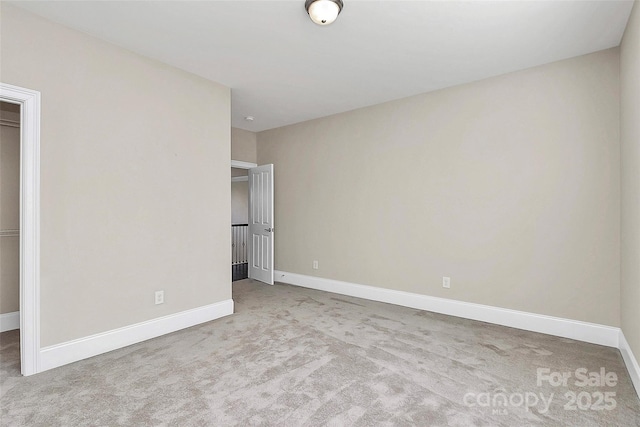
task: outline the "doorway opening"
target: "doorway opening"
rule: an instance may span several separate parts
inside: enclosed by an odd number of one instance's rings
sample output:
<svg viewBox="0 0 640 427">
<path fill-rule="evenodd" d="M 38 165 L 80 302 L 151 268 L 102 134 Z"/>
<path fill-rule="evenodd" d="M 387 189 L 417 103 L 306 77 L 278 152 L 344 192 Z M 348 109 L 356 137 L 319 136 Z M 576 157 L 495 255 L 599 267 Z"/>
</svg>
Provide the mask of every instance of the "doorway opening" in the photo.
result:
<svg viewBox="0 0 640 427">
<path fill-rule="evenodd" d="M 20 166 L 20 117 L 21 105 L 0 101 L 0 296 L 0 332 L 18 331 L 20 327 Z"/>
<path fill-rule="evenodd" d="M 247 209 L 242 203 L 239 212 L 243 214 L 247 212 L 247 222 L 237 224 L 239 229 L 246 224 L 246 231 L 238 231 L 238 235 L 245 239 L 232 243 L 232 252 L 234 248 L 246 249 L 246 252 L 241 252 L 244 258 L 240 264 L 244 264 L 246 258 L 247 277 L 272 285 L 274 284 L 274 165 L 270 164 L 259 166 L 253 163 L 231 160 L 231 167 L 246 171 L 247 176 L 242 172 L 236 171 L 235 173 L 240 176 L 232 177 L 232 182 L 247 182 L 247 195 L 238 196 L 247 201 Z M 238 218 L 243 220 L 245 216 Z"/>
<path fill-rule="evenodd" d="M 19 224 L 18 228 L 19 250 L 19 314 L 20 346 L 20 368 L 22 375 L 32 375 L 41 371 L 40 329 L 40 103 L 40 92 L 0 82 L 0 101 L 19 107 L 20 162 L 19 167 Z"/>
<path fill-rule="evenodd" d="M 249 210 L 248 203 L 249 199 L 248 180 L 248 169 L 231 167 L 231 222 L 232 244 L 232 281 L 242 280 L 248 278 L 248 220 Z"/>
</svg>

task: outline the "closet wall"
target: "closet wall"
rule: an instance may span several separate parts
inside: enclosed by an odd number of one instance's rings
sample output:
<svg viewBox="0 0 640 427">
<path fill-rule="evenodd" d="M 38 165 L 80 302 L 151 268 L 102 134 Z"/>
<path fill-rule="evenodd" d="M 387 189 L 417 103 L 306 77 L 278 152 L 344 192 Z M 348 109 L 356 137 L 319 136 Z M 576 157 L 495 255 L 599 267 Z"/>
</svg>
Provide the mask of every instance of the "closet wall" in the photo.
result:
<svg viewBox="0 0 640 427">
<path fill-rule="evenodd" d="M 0 314 L 5 314 L 19 311 L 19 222 L 20 150 L 19 105 L 0 102 Z"/>
</svg>

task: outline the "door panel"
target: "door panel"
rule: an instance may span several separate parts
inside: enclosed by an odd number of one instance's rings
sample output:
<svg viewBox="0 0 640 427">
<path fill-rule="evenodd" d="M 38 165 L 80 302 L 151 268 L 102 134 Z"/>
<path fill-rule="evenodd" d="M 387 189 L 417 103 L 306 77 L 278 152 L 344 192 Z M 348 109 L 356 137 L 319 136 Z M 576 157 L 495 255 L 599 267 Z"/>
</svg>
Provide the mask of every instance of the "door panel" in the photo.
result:
<svg viewBox="0 0 640 427">
<path fill-rule="evenodd" d="M 273 165 L 271 164 L 249 169 L 249 201 L 250 209 L 249 226 L 250 242 L 249 277 L 273 285 L 273 273 L 274 267 L 273 254 L 274 246 L 273 231 L 274 227 L 273 214 L 273 197 L 274 193 L 273 174 Z"/>
</svg>

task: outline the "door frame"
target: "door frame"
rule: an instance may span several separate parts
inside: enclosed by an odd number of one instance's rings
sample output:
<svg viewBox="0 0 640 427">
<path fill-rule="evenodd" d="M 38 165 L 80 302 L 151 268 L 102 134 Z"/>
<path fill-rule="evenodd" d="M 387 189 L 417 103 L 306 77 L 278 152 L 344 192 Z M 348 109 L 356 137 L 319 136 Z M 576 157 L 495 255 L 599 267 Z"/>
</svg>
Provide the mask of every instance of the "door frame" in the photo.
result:
<svg viewBox="0 0 640 427">
<path fill-rule="evenodd" d="M 20 339 L 21 373 L 26 376 L 38 373 L 41 369 L 40 360 L 40 136 L 41 96 L 40 92 L 0 82 L 0 101 L 21 105 L 20 133 L 21 137 L 20 171 Z"/>
<path fill-rule="evenodd" d="M 237 160 L 231 160 L 231 168 L 243 169 L 248 171 L 248 170 L 258 166 L 256 163 L 249 162 Z M 248 174 L 247 176 L 231 177 L 231 183 L 238 182 L 248 182 Z M 249 252 L 249 247 L 250 243 L 247 235 L 247 250 Z M 249 210 L 249 203 L 247 203 L 247 210 Z M 247 196 L 250 190 L 247 187 Z M 247 251 L 247 261 L 248 261 L 248 252 Z M 233 238 L 231 235 L 231 241 Z M 247 264 L 247 270 L 248 268 L 248 263 Z"/>
<path fill-rule="evenodd" d="M 231 160 L 231 167 L 234 168 L 245 169 L 247 170 L 255 168 L 259 166 L 257 163 L 247 162 L 245 161 Z M 232 177 L 232 181 L 243 181 L 247 180 L 248 182 L 248 177 L 237 177 L 237 179 Z M 273 260 L 275 256 L 275 249 L 273 246 L 273 241 L 274 235 L 272 235 L 272 246 L 271 255 Z M 252 249 L 252 239 L 249 239 L 248 244 L 248 250 L 251 251 Z M 273 261 L 273 272 L 275 272 L 275 262 Z M 272 281 L 275 281 L 273 273 L 272 275 Z M 249 209 L 251 209 L 251 202 L 249 202 Z M 251 260 L 251 256 L 249 253 L 248 259 Z M 248 266 L 249 273 L 252 267 Z M 249 214 L 249 220 L 251 217 L 251 211 Z M 273 285 L 273 282 L 268 284 Z M 251 191 L 249 187 L 249 194 Z M 272 202 L 275 203 L 275 200 Z M 249 223 L 249 227 L 251 226 Z"/>
<path fill-rule="evenodd" d="M 231 160 L 231 168 L 234 168 L 248 170 L 256 167 L 259 166 L 255 163 L 248 162 L 235 160 Z M 231 182 L 241 182 L 248 181 L 248 176 L 241 176 L 237 177 L 231 177 Z"/>
<path fill-rule="evenodd" d="M 231 166 L 232 168 L 245 169 L 247 170 L 259 166 L 255 163 L 248 162 L 236 160 L 231 160 Z"/>
</svg>

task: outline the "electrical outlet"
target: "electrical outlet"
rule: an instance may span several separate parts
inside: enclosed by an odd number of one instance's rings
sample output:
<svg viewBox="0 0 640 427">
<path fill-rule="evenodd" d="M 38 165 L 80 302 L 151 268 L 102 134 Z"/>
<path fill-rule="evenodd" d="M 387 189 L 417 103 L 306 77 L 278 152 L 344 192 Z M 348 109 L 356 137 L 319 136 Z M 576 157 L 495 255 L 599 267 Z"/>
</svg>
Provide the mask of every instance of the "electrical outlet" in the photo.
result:
<svg viewBox="0 0 640 427">
<path fill-rule="evenodd" d="M 443 289 L 444 288 L 450 288 L 450 277 L 443 277 L 442 282 Z"/>
<path fill-rule="evenodd" d="M 319 270 L 319 264 L 317 260 L 314 260 L 313 263 L 313 269 L 317 270 L 318 268 Z"/>
<path fill-rule="evenodd" d="M 155 294 L 155 303 L 156 305 L 165 303 L 164 302 L 164 291 L 160 290 L 162 291 L 156 291 Z"/>
</svg>

